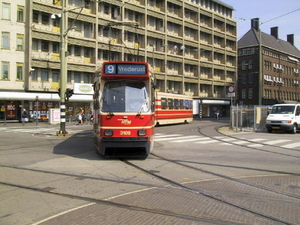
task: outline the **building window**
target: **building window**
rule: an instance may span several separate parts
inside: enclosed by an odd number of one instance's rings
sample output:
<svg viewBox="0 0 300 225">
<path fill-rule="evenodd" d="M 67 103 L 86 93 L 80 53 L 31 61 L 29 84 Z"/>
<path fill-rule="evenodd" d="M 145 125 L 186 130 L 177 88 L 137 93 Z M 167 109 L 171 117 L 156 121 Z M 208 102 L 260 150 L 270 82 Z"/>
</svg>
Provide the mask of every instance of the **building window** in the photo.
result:
<svg viewBox="0 0 300 225">
<path fill-rule="evenodd" d="M 32 50 L 38 51 L 38 39 L 32 39 Z"/>
<path fill-rule="evenodd" d="M 249 64 L 245 61 L 242 61 L 242 70 L 246 70 L 248 68 L 246 66 Z"/>
<path fill-rule="evenodd" d="M 59 73 L 57 72 L 53 72 L 52 75 L 52 82 L 59 82 Z"/>
<path fill-rule="evenodd" d="M 24 22 L 24 6 L 18 6 L 17 9 L 17 22 Z"/>
<path fill-rule="evenodd" d="M 246 84 L 247 82 L 247 74 L 243 74 L 242 77 L 242 84 Z"/>
<path fill-rule="evenodd" d="M 32 18 L 33 22 L 34 23 L 38 23 L 39 21 L 39 16 L 38 12 L 34 10 L 32 16 L 33 20 Z"/>
<path fill-rule="evenodd" d="M 75 72 L 74 75 L 74 83 L 80 83 L 81 81 L 81 74 L 79 72 Z"/>
<path fill-rule="evenodd" d="M 248 81 L 250 84 L 253 83 L 253 73 L 250 73 L 248 77 Z"/>
<path fill-rule="evenodd" d="M 17 79 L 15 80 L 23 80 L 23 63 L 17 63 Z"/>
<path fill-rule="evenodd" d="M 242 89 L 242 99 L 246 99 L 246 89 Z"/>
<path fill-rule="evenodd" d="M 248 69 L 253 69 L 253 61 L 251 60 L 249 60 Z"/>
<path fill-rule="evenodd" d="M 2 19 L 6 20 L 10 20 L 10 7 L 11 7 L 10 3 L 2 3 Z"/>
<path fill-rule="evenodd" d="M 33 81 L 37 81 L 38 80 L 37 71 L 35 70 L 33 71 L 31 71 L 31 80 Z"/>
<path fill-rule="evenodd" d="M 2 65 L 1 78 L 3 80 L 8 80 L 9 78 L 9 62 L 2 62 L 1 65 L 2 63 L 1 67 Z"/>
<path fill-rule="evenodd" d="M 68 73 L 67 76 L 67 83 L 71 83 L 72 79 L 72 77 L 71 73 Z"/>
<path fill-rule="evenodd" d="M 253 99 L 253 88 L 249 88 L 248 93 L 248 97 L 249 99 Z"/>
<path fill-rule="evenodd" d="M 45 25 L 49 25 L 49 23 L 50 15 L 45 13 L 43 13 L 42 16 L 42 24 Z"/>
<path fill-rule="evenodd" d="M 81 48 L 79 46 L 75 46 L 74 49 L 74 55 L 77 56 L 81 56 Z"/>
<path fill-rule="evenodd" d="M 84 57 L 88 57 L 88 59 L 91 55 L 91 53 L 90 48 L 84 48 Z"/>
<path fill-rule="evenodd" d="M 47 81 L 48 83 L 49 79 L 48 71 L 44 70 L 41 72 L 41 81 Z"/>
<path fill-rule="evenodd" d="M 2 32 L 2 44 L 1 48 L 4 49 L 9 49 L 10 47 L 10 33 L 8 32 Z"/>
<path fill-rule="evenodd" d="M 53 52 L 55 53 L 59 53 L 60 47 L 59 49 L 60 46 L 58 42 L 53 42 L 52 47 Z"/>
<path fill-rule="evenodd" d="M 90 83 L 90 75 L 86 73 L 84 75 L 84 83 Z"/>
<path fill-rule="evenodd" d="M 41 50 L 45 52 L 49 52 L 49 42 L 47 41 L 42 41 Z"/>
<path fill-rule="evenodd" d="M 19 51 L 23 51 L 24 50 L 23 47 L 24 39 L 24 35 L 22 34 L 17 34 L 17 50 Z"/>
</svg>

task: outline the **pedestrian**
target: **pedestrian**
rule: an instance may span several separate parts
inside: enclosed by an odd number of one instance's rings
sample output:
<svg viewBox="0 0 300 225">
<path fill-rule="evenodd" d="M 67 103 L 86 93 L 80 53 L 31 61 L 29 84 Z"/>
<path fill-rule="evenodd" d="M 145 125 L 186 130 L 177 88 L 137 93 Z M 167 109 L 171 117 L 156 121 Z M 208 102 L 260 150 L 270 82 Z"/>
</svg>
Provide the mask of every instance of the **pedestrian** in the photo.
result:
<svg viewBox="0 0 300 225">
<path fill-rule="evenodd" d="M 25 108 L 23 108 L 22 117 L 22 121 L 23 125 L 24 125 L 27 119 L 27 112 Z"/>
<path fill-rule="evenodd" d="M 90 118 L 90 122 L 92 125 L 94 117 L 94 116 L 92 108 L 90 108 L 90 113 L 89 111 Z"/>
<path fill-rule="evenodd" d="M 83 108 L 80 107 L 80 110 L 78 114 L 77 113 L 78 119 L 78 124 L 77 125 L 81 124 L 82 125 L 84 121 L 85 117 L 84 119 L 84 112 Z"/>
<path fill-rule="evenodd" d="M 216 118 L 218 121 L 220 114 L 220 110 L 217 110 L 215 114 L 216 114 Z"/>
</svg>

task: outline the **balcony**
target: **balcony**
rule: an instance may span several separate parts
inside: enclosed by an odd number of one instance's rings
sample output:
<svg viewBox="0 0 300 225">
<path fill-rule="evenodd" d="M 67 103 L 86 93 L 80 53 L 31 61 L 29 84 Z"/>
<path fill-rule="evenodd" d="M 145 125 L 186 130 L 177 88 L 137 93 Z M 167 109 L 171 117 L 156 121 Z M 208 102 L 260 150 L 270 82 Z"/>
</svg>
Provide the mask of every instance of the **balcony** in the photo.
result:
<svg viewBox="0 0 300 225">
<path fill-rule="evenodd" d="M 200 77 L 202 79 L 208 79 L 209 78 L 208 74 L 201 74 Z"/>
<path fill-rule="evenodd" d="M 199 95 L 199 97 L 208 97 L 210 95 L 206 92 L 200 92 Z"/>
<path fill-rule="evenodd" d="M 194 77 L 194 72 L 184 72 L 184 75 L 187 77 Z"/>
</svg>

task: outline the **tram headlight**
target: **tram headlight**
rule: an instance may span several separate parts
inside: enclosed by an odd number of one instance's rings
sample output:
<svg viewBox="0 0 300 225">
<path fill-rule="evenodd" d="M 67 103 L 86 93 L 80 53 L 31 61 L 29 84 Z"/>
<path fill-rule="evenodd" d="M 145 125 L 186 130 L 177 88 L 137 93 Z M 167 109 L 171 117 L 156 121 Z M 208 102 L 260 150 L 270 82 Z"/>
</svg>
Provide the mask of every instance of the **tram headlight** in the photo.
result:
<svg viewBox="0 0 300 225">
<path fill-rule="evenodd" d="M 146 134 L 147 133 L 145 129 L 140 129 L 142 130 L 138 130 L 138 135 L 141 136 L 145 136 Z"/>
<path fill-rule="evenodd" d="M 106 135 L 104 136 L 112 136 L 113 135 L 113 131 L 111 130 L 105 130 L 104 134 Z"/>
</svg>

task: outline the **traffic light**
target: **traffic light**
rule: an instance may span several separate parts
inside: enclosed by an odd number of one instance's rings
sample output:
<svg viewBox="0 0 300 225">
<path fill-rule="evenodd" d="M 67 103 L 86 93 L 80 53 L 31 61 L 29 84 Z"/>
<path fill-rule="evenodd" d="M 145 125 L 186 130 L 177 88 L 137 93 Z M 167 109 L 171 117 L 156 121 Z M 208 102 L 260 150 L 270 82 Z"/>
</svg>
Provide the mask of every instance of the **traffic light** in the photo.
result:
<svg viewBox="0 0 300 225">
<path fill-rule="evenodd" d="M 70 97 L 74 94 L 74 90 L 69 88 L 67 88 L 66 91 L 66 100 L 68 101 Z"/>
</svg>

